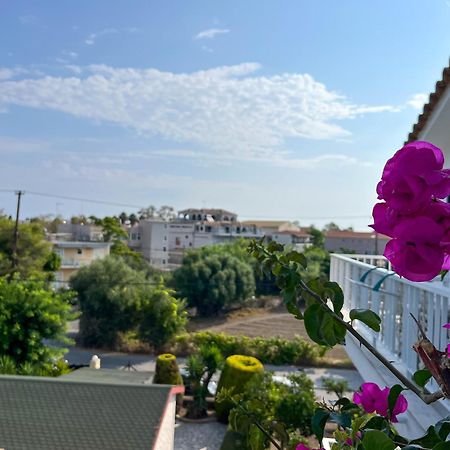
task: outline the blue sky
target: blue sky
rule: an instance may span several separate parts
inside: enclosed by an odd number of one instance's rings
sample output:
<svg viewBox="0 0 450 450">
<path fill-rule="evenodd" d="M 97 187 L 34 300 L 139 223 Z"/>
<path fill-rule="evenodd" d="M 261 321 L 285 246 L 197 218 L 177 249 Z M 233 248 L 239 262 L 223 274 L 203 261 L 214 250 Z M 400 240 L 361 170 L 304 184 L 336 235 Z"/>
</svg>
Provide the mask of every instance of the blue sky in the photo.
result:
<svg viewBox="0 0 450 450">
<path fill-rule="evenodd" d="M 32 195 L 38 192 L 140 206 L 169 204 L 180 210 L 187 207 L 223 207 L 237 212 L 241 218 L 298 219 L 302 225 L 334 222 L 364 230 L 376 198 L 375 187 L 386 159 L 401 146 L 448 59 L 450 39 L 450 2 L 408 0 L 368 2 L 364 1 L 193 1 L 0 1 L 0 189 L 24 189 L 23 216 L 51 213 L 109 215 L 134 209 Z M 12 214 L 15 200 L 13 193 L 0 192 L 0 208 Z"/>
</svg>

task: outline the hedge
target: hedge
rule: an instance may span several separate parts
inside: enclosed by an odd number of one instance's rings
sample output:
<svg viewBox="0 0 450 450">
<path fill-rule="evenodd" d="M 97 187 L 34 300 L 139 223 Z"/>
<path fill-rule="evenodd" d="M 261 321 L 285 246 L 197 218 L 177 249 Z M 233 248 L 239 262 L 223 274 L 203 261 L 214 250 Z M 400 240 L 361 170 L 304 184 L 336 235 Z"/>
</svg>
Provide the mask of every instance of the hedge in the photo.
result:
<svg viewBox="0 0 450 450">
<path fill-rule="evenodd" d="M 238 354 L 252 356 L 260 360 L 263 364 L 286 365 L 303 365 L 313 364 L 320 358 L 324 356 L 327 350 L 326 348 L 307 341 L 296 335 L 292 340 L 284 339 L 277 337 L 267 339 L 258 337 L 254 338 L 250 338 L 245 336 L 233 336 L 223 333 L 201 332 L 183 334 L 176 337 L 173 345 L 169 351 L 179 356 L 186 356 L 195 353 L 201 345 L 209 346 L 215 344 L 219 349 L 224 357 Z"/>
</svg>

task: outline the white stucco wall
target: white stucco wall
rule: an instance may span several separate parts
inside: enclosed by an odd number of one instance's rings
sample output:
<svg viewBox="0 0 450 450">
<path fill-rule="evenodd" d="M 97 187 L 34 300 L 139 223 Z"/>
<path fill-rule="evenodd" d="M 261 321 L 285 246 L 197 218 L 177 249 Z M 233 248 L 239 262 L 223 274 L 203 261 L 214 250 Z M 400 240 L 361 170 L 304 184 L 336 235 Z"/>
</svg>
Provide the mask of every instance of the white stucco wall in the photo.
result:
<svg viewBox="0 0 450 450">
<path fill-rule="evenodd" d="M 161 425 L 158 434 L 157 439 L 154 445 L 153 450 L 174 450 L 174 438 L 175 422 L 176 400 L 176 396 L 172 395 L 166 408 L 165 413 L 162 419 Z"/>
</svg>

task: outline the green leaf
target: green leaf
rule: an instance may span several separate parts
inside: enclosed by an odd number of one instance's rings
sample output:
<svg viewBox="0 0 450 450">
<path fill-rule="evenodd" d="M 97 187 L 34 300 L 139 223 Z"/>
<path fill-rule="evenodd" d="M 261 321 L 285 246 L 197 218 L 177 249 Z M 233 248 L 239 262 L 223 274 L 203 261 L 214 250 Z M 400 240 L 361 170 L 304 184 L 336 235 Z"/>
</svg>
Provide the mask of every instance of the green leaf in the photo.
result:
<svg viewBox="0 0 450 450">
<path fill-rule="evenodd" d="M 322 447 L 322 442 L 324 434 L 324 429 L 327 422 L 330 416 L 330 412 L 326 410 L 322 409 L 316 409 L 311 421 L 312 429 L 313 432 Z"/>
<path fill-rule="evenodd" d="M 421 387 L 424 387 L 432 376 L 431 372 L 427 369 L 421 369 L 416 371 L 413 375 L 413 379 L 416 384 Z"/>
<path fill-rule="evenodd" d="M 449 271 L 450 270 L 444 269 L 446 270 L 441 270 L 440 274 L 440 278 L 442 282 L 443 281 L 445 277 Z"/>
<path fill-rule="evenodd" d="M 385 418 L 381 416 L 375 416 L 371 418 L 370 418 L 364 426 L 364 429 L 384 430 L 389 428 L 389 423 L 386 418 Z"/>
<path fill-rule="evenodd" d="M 370 430 L 365 432 L 362 442 L 363 446 L 365 450 L 394 450 L 397 445 L 384 433 L 378 430 Z"/>
<path fill-rule="evenodd" d="M 291 301 L 286 303 L 286 307 L 289 313 L 290 313 L 296 318 L 300 320 L 304 319 L 303 318 L 303 315 L 295 303 L 296 302 Z"/>
<path fill-rule="evenodd" d="M 345 429 L 346 428 L 350 428 L 351 426 L 351 420 L 352 416 L 348 413 L 344 413 L 332 412 L 330 416 L 331 421 L 338 424 L 339 425 Z"/>
<path fill-rule="evenodd" d="M 411 441 L 410 440 L 410 444 L 417 444 L 422 446 L 426 448 L 432 448 L 439 443 L 443 441 L 442 440 L 439 435 L 438 435 L 434 426 L 430 426 L 424 435 L 418 438 Z"/>
<path fill-rule="evenodd" d="M 445 441 L 450 433 L 450 416 L 447 416 L 447 417 L 443 419 L 435 424 L 435 429 L 439 436 L 443 441 Z"/>
<path fill-rule="evenodd" d="M 340 313 L 344 303 L 344 295 L 342 290 L 338 283 L 329 281 L 323 284 L 324 291 L 324 295 L 330 299 L 333 304 L 333 308 L 336 313 Z"/>
<path fill-rule="evenodd" d="M 450 450 L 450 441 L 445 441 L 447 442 L 443 442 L 439 443 L 433 447 L 433 450 Z"/>
<path fill-rule="evenodd" d="M 381 318 L 376 314 L 372 311 L 367 309 L 352 309 L 350 312 L 350 320 L 359 320 L 368 326 L 375 331 L 378 332 L 380 331 Z"/>
<path fill-rule="evenodd" d="M 397 385 L 392 386 L 389 393 L 388 400 L 388 407 L 389 415 L 391 416 L 397 402 L 398 398 L 401 393 L 401 392 L 405 390 L 401 385 L 395 384 Z"/>
<path fill-rule="evenodd" d="M 307 260 L 306 258 L 303 254 L 296 251 L 291 251 L 287 253 L 286 256 L 288 260 L 293 261 L 300 264 L 302 267 L 306 269 L 307 267 Z"/>
<path fill-rule="evenodd" d="M 263 450 L 266 448 L 265 441 L 265 437 L 261 430 L 253 424 L 249 427 L 248 437 L 247 435 L 247 441 L 249 445 L 251 450 Z"/>
<path fill-rule="evenodd" d="M 343 343 L 346 332 L 346 327 L 336 321 L 337 320 L 319 304 L 315 303 L 307 308 L 304 314 L 305 328 L 310 338 L 315 342 L 321 345 L 332 347 L 337 344 Z"/>
</svg>

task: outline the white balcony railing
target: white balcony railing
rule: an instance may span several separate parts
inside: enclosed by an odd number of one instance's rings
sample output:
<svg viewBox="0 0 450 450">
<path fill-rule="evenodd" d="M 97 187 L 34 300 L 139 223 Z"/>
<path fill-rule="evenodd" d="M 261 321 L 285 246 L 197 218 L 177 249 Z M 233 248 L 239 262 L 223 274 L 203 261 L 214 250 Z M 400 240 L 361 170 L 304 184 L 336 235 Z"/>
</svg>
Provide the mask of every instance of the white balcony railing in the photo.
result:
<svg viewBox="0 0 450 450">
<path fill-rule="evenodd" d="M 396 367 L 410 378 L 417 369 L 422 368 L 416 353 L 412 350 L 412 346 L 419 338 L 418 328 L 411 316 L 411 314 L 419 320 L 431 340 L 438 349 L 445 349 L 448 342 L 447 331 L 442 325 L 449 322 L 450 289 L 446 287 L 440 282 L 431 282 L 413 283 L 400 277 L 390 270 L 388 263 L 383 256 L 331 254 L 330 279 L 339 283 L 343 289 L 345 299 L 344 308 L 347 312 L 354 308 L 370 309 L 382 317 L 381 330 L 378 334 L 356 320 L 354 324 L 360 333 L 364 335 L 380 353 L 395 363 Z M 388 384 L 397 382 L 375 358 L 364 350 L 351 338 L 347 338 L 347 352 L 365 380 Z M 415 435 L 434 421 L 449 413 L 450 409 L 445 402 L 438 402 L 429 408 L 416 397 L 409 396 L 412 413 L 417 423 L 408 427 L 407 433 Z M 438 389 L 433 380 L 427 387 L 431 390 Z"/>
</svg>

